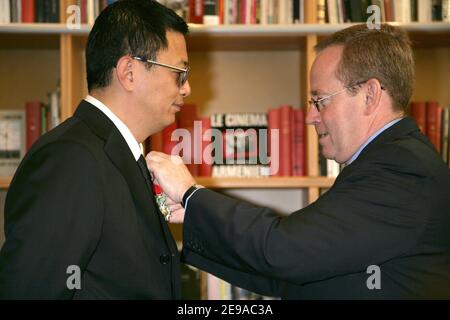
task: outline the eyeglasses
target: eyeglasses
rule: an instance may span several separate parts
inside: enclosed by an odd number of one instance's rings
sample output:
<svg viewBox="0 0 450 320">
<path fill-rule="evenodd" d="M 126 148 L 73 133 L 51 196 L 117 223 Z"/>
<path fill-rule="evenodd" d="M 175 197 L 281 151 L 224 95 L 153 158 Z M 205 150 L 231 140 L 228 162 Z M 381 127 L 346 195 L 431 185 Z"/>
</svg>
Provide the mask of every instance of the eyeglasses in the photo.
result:
<svg viewBox="0 0 450 320">
<path fill-rule="evenodd" d="M 189 65 L 186 69 L 180 68 L 166 64 L 147 59 L 144 58 L 139 56 L 133 56 L 132 58 L 139 61 L 148 63 L 156 65 L 174 70 L 178 75 L 177 82 L 178 86 L 180 87 L 184 85 L 186 83 L 190 69 Z"/>
<path fill-rule="evenodd" d="M 312 99 L 308 101 L 308 102 L 310 106 L 314 106 L 317 110 L 319 112 L 321 112 L 326 106 L 326 102 L 332 97 L 341 93 L 345 91 L 361 85 L 367 82 L 369 80 L 364 80 L 366 81 L 361 81 L 349 86 L 344 87 L 344 88 L 319 99 Z M 386 90 L 385 89 L 382 85 L 381 88 L 382 90 Z"/>
</svg>

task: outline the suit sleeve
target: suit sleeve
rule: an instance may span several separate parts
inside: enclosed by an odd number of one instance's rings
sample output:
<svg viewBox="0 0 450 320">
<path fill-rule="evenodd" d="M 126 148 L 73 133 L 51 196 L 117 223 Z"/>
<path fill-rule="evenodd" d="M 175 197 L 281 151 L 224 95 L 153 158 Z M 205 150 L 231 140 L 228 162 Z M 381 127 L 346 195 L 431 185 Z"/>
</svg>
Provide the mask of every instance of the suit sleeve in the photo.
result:
<svg viewBox="0 0 450 320">
<path fill-rule="evenodd" d="M 45 146 L 29 156 L 20 166 L 8 192 L 5 207 L 5 229 L 6 241 L 0 253 L 0 297 L 10 299 L 61 299 L 72 298 L 74 291 L 67 288 L 66 281 L 71 274 L 67 273 L 68 266 L 76 265 L 83 272 L 99 240 L 103 215 L 103 197 L 100 186 L 99 170 L 92 154 L 83 146 L 70 142 L 57 142 Z"/>
<path fill-rule="evenodd" d="M 337 181 L 333 187 L 316 202 L 284 218 L 279 217 L 271 209 L 258 207 L 230 198 L 207 189 L 202 189 L 195 193 L 189 201 L 184 224 L 184 250 L 187 263 L 197 264 L 208 272 L 215 273 L 233 283 L 242 281 L 245 273 L 260 277 L 250 284 L 253 291 L 274 290 L 273 280 L 299 285 L 322 280 L 339 275 L 363 271 L 373 264 L 380 264 L 392 258 L 407 254 L 417 242 L 425 227 L 427 218 L 423 213 L 428 211 L 422 207 L 427 205 L 427 177 L 413 168 L 419 165 L 407 154 L 396 154 L 393 161 L 387 160 L 385 154 L 390 152 L 385 150 L 380 157 L 363 165 L 345 178 Z M 220 270 L 216 268 L 217 264 L 224 265 Z M 233 274 L 233 270 L 240 271 Z"/>
</svg>

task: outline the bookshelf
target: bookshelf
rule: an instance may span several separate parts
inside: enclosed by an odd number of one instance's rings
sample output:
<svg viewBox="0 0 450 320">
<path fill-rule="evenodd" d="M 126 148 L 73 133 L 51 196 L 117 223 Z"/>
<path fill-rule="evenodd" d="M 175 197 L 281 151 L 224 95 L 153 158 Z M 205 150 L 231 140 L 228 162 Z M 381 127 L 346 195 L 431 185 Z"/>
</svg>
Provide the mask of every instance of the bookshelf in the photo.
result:
<svg viewBox="0 0 450 320">
<path fill-rule="evenodd" d="M 279 177 L 269 178 L 263 177 L 259 178 L 224 178 L 204 177 L 200 177 L 196 179 L 198 183 L 208 188 L 215 189 L 241 189 L 245 188 L 260 189 L 262 188 L 267 189 L 278 189 L 301 188 L 330 188 L 334 181 L 334 178 L 322 177 Z"/>
<path fill-rule="evenodd" d="M 289 25 L 238 25 L 216 26 L 191 25 L 187 42 L 192 70 L 190 81 L 193 94 L 185 101 L 198 104 L 201 115 L 209 115 L 216 112 L 262 112 L 273 106 L 287 103 L 297 107 L 306 106 L 309 89 L 307 75 L 315 56 L 313 48 L 320 39 L 352 24 L 317 24 L 315 1 L 307 0 L 305 4 L 305 24 Z M 0 83 L 2 90 L 0 97 L 0 108 L 23 108 L 27 99 L 45 99 L 45 93 L 54 88 L 59 78 L 61 87 L 61 115 L 63 120 L 71 116 L 79 102 L 87 94 L 84 66 L 84 47 L 91 27 L 83 24 L 80 29 L 68 29 L 64 23 L 38 23 L 22 24 L 0 24 Z M 450 22 L 394 24 L 402 26 L 408 31 L 413 42 L 417 63 L 416 86 L 412 100 L 437 99 L 443 106 L 450 106 L 450 93 L 447 85 L 450 79 Z M 308 177 L 246 178 L 198 178 L 198 183 L 215 190 L 238 189 L 301 189 L 305 191 L 306 202 L 311 203 L 318 198 L 321 188 L 329 188 L 333 183 L 334 179 L 319 176 L 318 143 L 314 128 L 308 125 L 306 141 Z M 64 0 L 61 4 L 60 21 L 66 21 L 65 8 L 74 1 Z M 0 177 L 0 189 L 7 190 L 12 177 Z"/>
<path fill-rule="evenodd" d="M 0 177 L 0 189 L 2 189 L 6 190 L 9 186 L 12 179 L 12 177 Z"/>
</svg>

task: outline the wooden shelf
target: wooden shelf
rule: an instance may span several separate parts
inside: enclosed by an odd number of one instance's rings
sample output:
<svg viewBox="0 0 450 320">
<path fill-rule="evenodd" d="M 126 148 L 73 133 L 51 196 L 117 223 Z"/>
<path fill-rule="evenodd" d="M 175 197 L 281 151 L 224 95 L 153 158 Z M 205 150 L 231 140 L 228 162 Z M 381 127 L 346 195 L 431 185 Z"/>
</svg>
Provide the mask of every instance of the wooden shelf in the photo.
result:
<svg viewBox="0 0 450 320">
<path fill-rule="evenodd" d="M 194 24 L 189 24 L 191 34 L 196 36 L 205 34 L 217 36 L 264 36 L 270 35 L 275 37 L 288 35 L 303 36 L 311 34 L 323 35 L 330 34 L 353 25 L 356 23 L 329 24 L 304 24 L 291 24 L 281 25 L 277 24 L 269 25 L 238 25 L 222 25 L 214 26 Z M 62 23 L 0 23 L 0 33 L 57 34 L 89 35 L 92 25 L 82 24 L 79 29 L 69 29 L 66 24 Z M 390 24 L 403 27 L 409 32 L 446 33 L 450 32 L 450 22 L 442 22 L 420 23 L 417 22 L 406 23 L 390 22 Z"/>
<path fill-rule="evenodd" d="M 190 24 L 190 37 L 188 44 L 190 50 L 275 50 L 296 50 L 305 48 L 305 41 L 306 37 L 312 34 L 323 37 L 356 24 L 350 23 L 342 24 L 305 24 L 283 25 L 230 25 L 210 26 Z M 399 23 L 393 22 L 389 24 L 403 27 L 409 34 L 414 46 L 425 47 L 446 46 L 450 45 L 450 23 L 446 22 L 420 23 Z"/>
<path fill-rule="evenodd" d="M 227 25 L 211 26 L 190 24 L 190 32 L 188 44 L 190 50 L 275 50 L 290 50 L 303 49 L 305 45 L 305 38 L 309 35 L 325 36 L 355 24 L 345 23 L 343 24 L 304 24 L 282 25 Z M 405 28 L 410 34 L 413 41 L 417 46 L 446 46 L 450 44 L 450 23 L 446 22 L 420 23 L 398 23 L 392 22 L 391 24 Z M 71 29 L 62 23 L 12 23 L 8 24 L 0 24 L 0 34 L 16 35 L 20 34 L 33 35 L 70 35 L 86 37 L 91 29 L 90 25 L 82 24 L 79 29 Z"/>
<path fill-rule="evenodd" d="M 230 36 L 234 37 L 239 36 L 266 36 L 270 35 L 275 37 L 292 35 L 295 36 L 306 36 L 311 34 L 324 35 L 331 34 L 342 29 L 355 25 L 357 23 L 327 24 L 293 24 L 281 25 L 277 24 L 269 25 L 226 25 L 212 26 L 189 24 L 190 28 L 190 33 L 195 36 L 206 34 L 217 36 Z M 419 22 L 405 23 L 390 22 L 391 25 L 400 26 L 407 30 L 408 32 L 445 33 L 450 33 L 450 23 L 446 22 L 418 23 Z"/>
<path fill-rule="evenodd" d="M 8 189 L 12 179 L 12 177 L 0 177 L 0 189 Z"/>
<path fill-rule="evenodd" d="M 239 188 L 274 189 L 283 189 L 306 188 L 314 187 L 317 188 L 329 188 L 334 182 L 334 178 L 322 177 L 276 177 L 270 178 L 266 177 L 254 178 L 221 178 L 201 177 L 197 177 L 196 180 L 199 184 L 212 189 L 235 189 Z"/>
<path fill-rule="evenodd" d="M 64 34 L 70 34 L 74 35 L 81 34 L 87 35 L 91 29 L 91 25 L 81 25 L 80 29 L 72 29 L 68 28 L 66 24 L 62 23 L 7 23 L 9 24 L 0 23 L 0 33 L 17 34 L 57 34 L 55 35 Z"/>
<path fill-rule="evenodd" d="M 196 177 L 196 181 L 203 186 L 213 189 L 234 189 L 251 188 L 280 189 L 307 188 L 311 187 L 324 188 L 330 187 L 334 182 L 334 178 L 320 177 L 278 177 L 268 178 L 264 177 L 260 178 L 222 178 L 200 177 Z M 9 187 L 12 177 L 0 177 L 0 189 L 6 189 Z"/>
</svg>

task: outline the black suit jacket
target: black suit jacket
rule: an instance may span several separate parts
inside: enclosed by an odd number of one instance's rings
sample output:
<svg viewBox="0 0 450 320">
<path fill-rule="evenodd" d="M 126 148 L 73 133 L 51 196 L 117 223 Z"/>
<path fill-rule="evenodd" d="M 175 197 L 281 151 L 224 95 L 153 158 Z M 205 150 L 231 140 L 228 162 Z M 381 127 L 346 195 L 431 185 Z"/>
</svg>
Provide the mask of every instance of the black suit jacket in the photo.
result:
<svg viewBox="0 0 450 320">
<path fill-rule="evenodd" d="M 235 200 L 206 189 L 199 190 L 189 200 L 184 225 L 184 260 L 237 285 L 263 294 L 290 298 L 307 299 L 424 298 L 450 298 L 450 172 L 430 143 L 419 131 L 412 119 L 406 117 L 382 133 L 366 147 L 355 161 L 343 169 L 331 189 L 315 202 L 285 218 L 279 218 L 272 210 L 253 206 L 244 202 Z M 381 289 L 369 289 L 375 282 L 376 273 L 370 268 L 373 264 L 379 267 Z"/>
<path fill-rule="evenodd" d="M 84 100 L 79 106 L 74 116 L 38 140 L 27 154 L 16 172 L 8 192 L 5 207 L 5 229 L 6 241 L 0 253 L 0 298 L 6 298 L 140 299 L 168 299 L 180 297 L 180 274 L 179 255 L 174 241 L 138 166 L 124 138 L 110 120 L 99 110 Z M 80 266 L 81 274 L 81 290 L 69 290 L 66 285 L 67 279 L 75 273 L 66 273 L 70 265 Z"/>
</svg>

